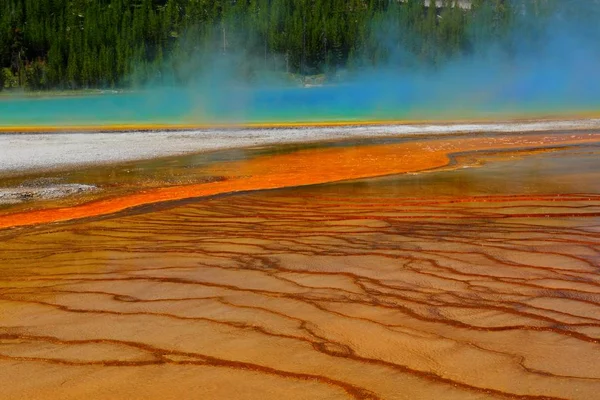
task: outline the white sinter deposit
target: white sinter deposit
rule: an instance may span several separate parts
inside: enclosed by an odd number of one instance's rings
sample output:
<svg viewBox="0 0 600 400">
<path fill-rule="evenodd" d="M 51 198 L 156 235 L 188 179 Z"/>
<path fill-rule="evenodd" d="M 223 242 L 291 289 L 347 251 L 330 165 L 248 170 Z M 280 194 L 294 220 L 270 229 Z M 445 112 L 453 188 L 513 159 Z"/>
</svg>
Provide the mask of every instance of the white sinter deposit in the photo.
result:
<svg viewBox="0 0 600 400">
<path fill-rule="evenodd" d="M 591 129 L 600 128 L 600 119 L 588 119 L 586 120 L 540 121 L 495 123 L 418 124 L 408 125 L 387 125 L 253 129 L 216 129 L 181 131 L 125 132 L 99 133 L 22 133 L 0 134 L 0 176 L 14 175 L 29 171 L 61 168 L 78 165 L 102 164 L 186 154 L 225 149 L 277 144 L 360 138 L 466 133 L 517 132 L 530 132 Z"/>
</svg>

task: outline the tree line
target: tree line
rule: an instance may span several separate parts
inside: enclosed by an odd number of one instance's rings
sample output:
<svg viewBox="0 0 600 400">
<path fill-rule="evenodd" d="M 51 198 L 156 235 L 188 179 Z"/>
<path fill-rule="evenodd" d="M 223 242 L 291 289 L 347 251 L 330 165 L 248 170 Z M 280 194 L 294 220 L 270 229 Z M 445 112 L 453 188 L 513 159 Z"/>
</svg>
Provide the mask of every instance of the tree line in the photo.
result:
<svg viewBox="0 0 600 400">
<path fill-rule="evenodd" d="M 427 0 L 68 0 L 1 0 L 0 5 L 0 88 L 61 89 L 126 87 L 150 82 L 185 83 L 206 65 L 221 57 L 234 65 L 238 74 L 251 76 L 257 69 L 304 75 L 321 74 L 368 65 L 389 65 L 416 69 L 423 65 L 434 66 L 459 55 L 475 51 L 476 44 L 505 34 L 516 11 L 507 0 L 473 0 L 470 7 L 459 6 L 456 0 L 439 0 L 435 6 Z"/>
</svg>

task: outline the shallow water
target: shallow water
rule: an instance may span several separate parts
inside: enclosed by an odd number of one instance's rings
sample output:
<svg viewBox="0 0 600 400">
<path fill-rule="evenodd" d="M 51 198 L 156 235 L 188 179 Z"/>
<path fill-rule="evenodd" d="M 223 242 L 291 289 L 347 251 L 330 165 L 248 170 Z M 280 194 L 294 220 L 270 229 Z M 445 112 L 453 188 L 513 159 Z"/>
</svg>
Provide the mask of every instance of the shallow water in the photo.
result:
<svg viewBox="0 0 600 400">
<path fill-rule="evenodd" d="M 420 399 L 547 398 L 592 399 L 600 389 L 600 275 L 600 148 L 597 142 L 538 150 L 464 151 L 444 170 L 226 195 L 153 204 L 84 220 L 0 231 L 0 380 L 5 398 L 176 399 L 194 395 L 202 398 L 279 399 Z M 257 155 L 215 156 L 216 160 L 172 159 L 170 166 L 187 165 L 187 171 L 227 171 L 243 160 L 266 160 L 258 164 L 248 164 L 245 173 L 254 173 L 267 161 L 296 154 L 292 147 L 281 151 L 259 150 Z M 162 168 L 140 163 L 145 174 Z M 321 149 L 317 148 L 300 149 L 307 154 Z M 359 152 L 361 146 L 341 147 Z"/>
</svg>

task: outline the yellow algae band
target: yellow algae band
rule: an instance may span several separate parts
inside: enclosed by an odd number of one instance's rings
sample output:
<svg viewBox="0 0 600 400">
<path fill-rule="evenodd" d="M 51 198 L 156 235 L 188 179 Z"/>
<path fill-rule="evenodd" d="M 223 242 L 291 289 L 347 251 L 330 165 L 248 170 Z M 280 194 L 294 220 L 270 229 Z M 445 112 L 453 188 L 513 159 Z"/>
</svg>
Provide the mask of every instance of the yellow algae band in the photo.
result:
<svg viewBox="0 0 600 400">
<path fill-rule="evenodd" d="M 596 127 L 600 127 L 600 112 L 582 112 L 565 115 L 553 115 L 521 116 L 515 117 L 503 116 L 462 119 L 413 119 L 399 120 L 395 119 L 367 120 L 350 120 L 279 122 L 224 123 L 185 123 L 179 124 L 147 123 L 107 124 L 53 125 L 0 125 L 0 133 L 91 132 L 157 131 L 162 130 L 169 131 L 219 129 L 234 129 L 247 128 L 252 129 L 317 128 L 363 126 L 374 126 L 439 125 L 451 125 L 477 123 L 484 124 L 504 124 L 508 125 L 520 123 L 549 122 L 571 122 L 573 128 L 577 128 L 579 122 L 588 125 L 593 122 L 597 122 Z M 553 129 L 549 125 L 547 129 Z"/>
<path fill-rule="evenodd" d="M 596 143 L 600 143 L 600 133 L 564 135 L 505 135 L 490 137 L 466 137 L 441 140 L 437 139 L 381 145 L 308 149 L 286 154 L 264 156 L 247 160 L 222 163 L 209 168 L 208 174 L 224 177 L 221 181 L 199 184 L 155 189 L 111 199 L 106 199 L 70 207 L 0 215 L 0 229 L 21 226 L 43 224 L 111 214 L 135 207 L 169 201 L 243 191 L 261 190 L 310 185 L 428 170 L 447 166 L 450 154 L 487 150 L 534 149 Z"/>
<path fill-rule="evenodd" d="M 91 125 L 66 125 L 62 126 L 58 125 L 42 126 L 0 126 L 0 132 L 7 133 L 19 132 L 28 133 L 63 132 L 117 132 L 140 131 L 157 131 L 162 130 L 169 131 L 219 129 L 233 129 L 248 128 L 252 129 L 317 128 L 335 127 L 368 126 L 406 125 L 431 123 L 433 121 L 419 120 L 405 120 L 401 121 L 393 120 L 388 121 L 383 120 L 379 121 L 340 121 L 318 122 L 277 122 L 271 123 L 225 124 L 123 124 Z M 447 121 L 447 123 L 459 123 L 468 121 Z"/>
</svg>

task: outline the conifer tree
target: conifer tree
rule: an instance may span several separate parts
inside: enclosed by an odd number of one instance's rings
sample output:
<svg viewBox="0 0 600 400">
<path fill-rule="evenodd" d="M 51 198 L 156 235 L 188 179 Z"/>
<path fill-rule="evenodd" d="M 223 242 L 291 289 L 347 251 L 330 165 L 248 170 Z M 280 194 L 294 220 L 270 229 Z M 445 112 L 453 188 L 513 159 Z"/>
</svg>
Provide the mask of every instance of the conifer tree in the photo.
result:
<svg viewBox="0 0 600 400">
<path fill-rule="evenodd" d="M 190 60 L 196 60 L 195 66 L 200 69 L 206 64 L 235 55 L 243 54 L 256 61 L 252 67 L 298 74 L 319 74 L 368 63 L 417 68 L 441 62 L 445 59 L 477 50 L 477 43 L 502 38 L 508 30 L 508 24 L 518 11 L 511 8 L 506 0 L 474 0 L 470 11 L 459 8 L 455 0 L 443 0 L 441 10 L 431 5 L 436 1 L 414 0 L 397 1 L 383 0 L 99 0 L 1 0 L 0 5 L 0 67 L 5 85 L 15 77 L 16 86 L 32 88 L 124 87 L 133 83 L 143 84 L 148 82 L 183 83 L 194 74 L 189 68 Z M 403 52 L 415 56 L 404 58 L 418 60 L 419 64 L 395 63 L 394 56 Z M 526 6 L 541 15 L 542 4 L 537 0 Z M 247 68 L 245 74 L 254 76 Z"/>
</svg>

